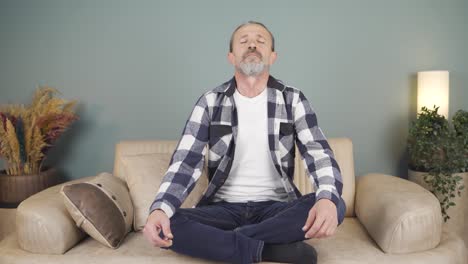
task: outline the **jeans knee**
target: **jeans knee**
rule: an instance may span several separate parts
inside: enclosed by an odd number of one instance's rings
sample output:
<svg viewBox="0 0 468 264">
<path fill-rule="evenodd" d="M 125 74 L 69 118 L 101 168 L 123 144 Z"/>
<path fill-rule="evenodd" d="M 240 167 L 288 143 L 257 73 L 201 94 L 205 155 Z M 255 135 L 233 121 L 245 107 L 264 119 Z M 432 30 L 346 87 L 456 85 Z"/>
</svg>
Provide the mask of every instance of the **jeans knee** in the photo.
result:
<svg viewBox="0 0 468 264">
<path fill-rule="evenodd" d="M 189 219 L 186 215 L 181 212 L 177 212 L 177 210 L 172 217 L 169 220 L 171 232 L 177 232 L 177 231 L 181 225 L 183 225 L 189 221 Z"/>
<path fill-rule="evenodd" d="M 189 220 L 189 217 L 181 211 L 176 211 L 172 217 L 170 219 L 171 227 L 173 224 L 176 225 L 180 223 L 185 222 Z"/>
</svg>

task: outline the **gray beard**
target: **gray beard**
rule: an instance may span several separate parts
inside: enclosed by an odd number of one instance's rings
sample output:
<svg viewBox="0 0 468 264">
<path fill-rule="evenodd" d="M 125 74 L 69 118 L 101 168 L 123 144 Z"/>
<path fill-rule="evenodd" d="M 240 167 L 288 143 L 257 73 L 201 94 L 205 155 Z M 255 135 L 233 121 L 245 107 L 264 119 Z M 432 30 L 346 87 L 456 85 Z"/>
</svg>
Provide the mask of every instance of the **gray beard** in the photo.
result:
<svg viewBox="0 0 468 264">
<path fill-rule="evenodd" d="M 243 74 L 250 77 L 253 76 L 257 76 L 259 75 L 267 68 L 263 62 L 257 63 L 247 63 L 241 62 L 238 68 Z"/>
</svg>

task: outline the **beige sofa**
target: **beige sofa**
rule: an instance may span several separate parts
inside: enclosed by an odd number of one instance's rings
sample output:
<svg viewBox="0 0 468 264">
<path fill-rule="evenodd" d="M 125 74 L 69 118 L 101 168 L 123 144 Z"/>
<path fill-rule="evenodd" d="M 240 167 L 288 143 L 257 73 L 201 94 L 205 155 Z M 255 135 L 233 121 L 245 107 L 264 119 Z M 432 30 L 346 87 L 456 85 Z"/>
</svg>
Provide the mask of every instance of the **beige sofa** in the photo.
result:
<svg viewBox="0 0 468 264">
<path fill-rule="evenodd" d="M 397 177 L 374 173 L 355 178 L 352 142 L 346 138 L 333 138 L 329 141 L 342 171 L 344 186 L 343 197 L 347 205 L 346 218 L 333 237 L 322 239 L 311 239 L 307 241 L 318 250 L 319 264 L 355 263 L 438 263 L 466 263 L 466 249 L 463 240 L 455 234 L 443 230 L 439 203 L 433 195 L 418 185 Z M 130 232 L 118 249 L 113 250 L 99 243 L 79 230 L 64 207 L 59 184 L 28 198 L 17 208 L 15 223 L 10 229 L 0 228 L 0 263 L 68 263 L 126 263 L 208 263 L 208 261 L 180 255 L 168 250 L 151 247 L 146 241 L 141 232 Z M 126 141 L 117 143 L 113 175 L 125 179 L 126 175 L 122 168 L 121 157 L 125 155 L 134 155 L 144 153 L 172 153 L 177 143 L 176 141 Z M 296 152 L 296 169 L 295 182 L 303 194 L 312 191 L 298 152 Z M 13 217 L 4 218 L 12 225 Z M 89 180 L 89 176 L 74 182 Z M 193 192 L 200 192 L 201 188 L 195 188 Z"/>
</svg>

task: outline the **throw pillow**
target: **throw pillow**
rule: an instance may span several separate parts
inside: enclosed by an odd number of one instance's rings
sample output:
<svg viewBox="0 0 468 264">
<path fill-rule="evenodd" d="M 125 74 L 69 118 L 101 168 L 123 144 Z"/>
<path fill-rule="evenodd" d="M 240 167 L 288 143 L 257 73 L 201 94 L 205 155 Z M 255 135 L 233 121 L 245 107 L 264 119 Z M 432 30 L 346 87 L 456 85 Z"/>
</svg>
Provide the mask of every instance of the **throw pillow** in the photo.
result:
<svg viewBox="0 0 468 264">
<path fill-rule="evenodd" d="M 173 153 L 153 153 L 149 154 L 145 154 L 122 156 L 122 164 L 126 174 L 126 179 L 132 201 L 134 208 L 134 230 L 139 231 L 143 229 L 146 223 L 150 206 L 155 198 L 163 177 L 167 171 L 172 154 Z M 207 185 L 207 178 L 205 175 L 205 169 L 195 187 L 181 206 L 183 208 L 189 208 L 194 206 L 196 202 L 200 199 L 203 191 Z"/>
<path fill-rule="evenodd" d="M 113 249 L 118 248 L 126 235 L 131 230 L 133 218 L 133 208 L 127 187 L 123 181 L 116 177 L 108 173 L 101 173 L 90 181 L 66 185 L 61 188 L 61 194 L 63 195 L 66 208 L 76 223 L 76 225 L 92 237 L 101 243 Z"/>
</svg>

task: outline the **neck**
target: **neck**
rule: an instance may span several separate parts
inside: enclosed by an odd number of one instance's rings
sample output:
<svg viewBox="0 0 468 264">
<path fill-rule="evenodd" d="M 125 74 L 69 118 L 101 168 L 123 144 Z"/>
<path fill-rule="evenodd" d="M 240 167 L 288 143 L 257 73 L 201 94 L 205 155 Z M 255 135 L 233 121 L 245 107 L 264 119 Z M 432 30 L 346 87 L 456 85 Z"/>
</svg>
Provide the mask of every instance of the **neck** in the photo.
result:
<svg viewBox="0 0 468 264">
<path fill-rule="evenodd" d="M 241 95 L 248 97 L 254 97 L 260 94 L 266 88 L 269 76 L 269 72 L 268 71 L 264 71 L 264 72 L 257 76 L 247 76 L 241 73 L 236 71 L 235 73 L 235 77 L 237 85 L 237 89 Z"/>
</svg>

